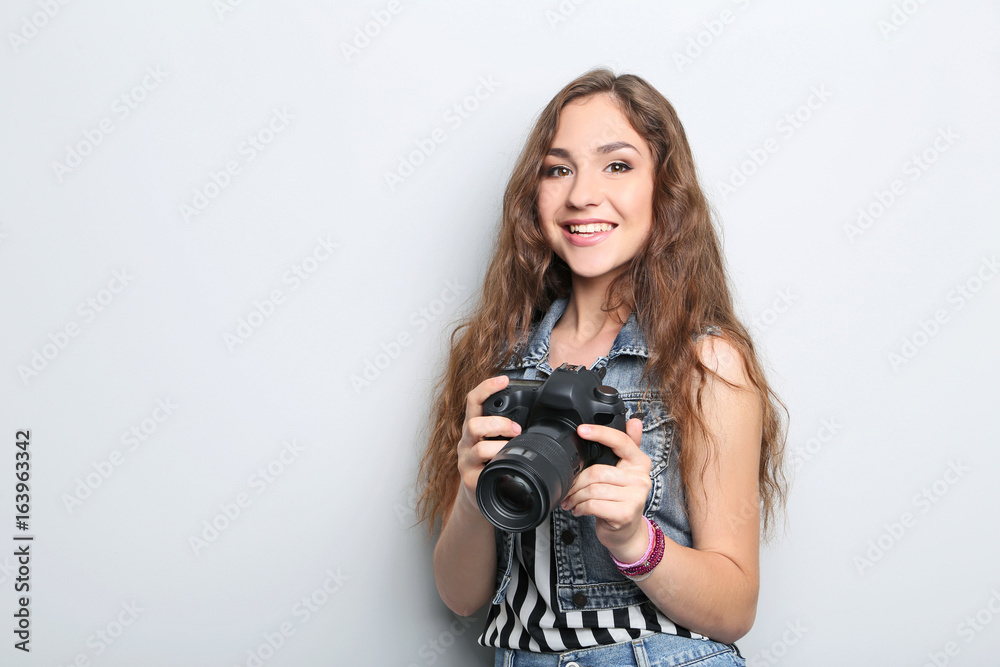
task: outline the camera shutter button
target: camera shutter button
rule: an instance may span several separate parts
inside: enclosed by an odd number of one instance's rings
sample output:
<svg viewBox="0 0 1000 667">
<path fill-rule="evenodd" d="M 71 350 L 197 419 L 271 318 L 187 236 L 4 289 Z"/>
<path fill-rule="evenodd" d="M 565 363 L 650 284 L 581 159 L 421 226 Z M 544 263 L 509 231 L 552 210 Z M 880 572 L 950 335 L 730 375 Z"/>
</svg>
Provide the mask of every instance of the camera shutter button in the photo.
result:
<svg viewBox="0 0 1000 667">
<path fill-rule="evenodd" d="M 617 390 L 612 387 L 605 385 L 601 385 L 594 389 L 595 397 L 598 401 L 607 404 L 613 404 L 618 401 L 619 395 Z"/>
</svg>

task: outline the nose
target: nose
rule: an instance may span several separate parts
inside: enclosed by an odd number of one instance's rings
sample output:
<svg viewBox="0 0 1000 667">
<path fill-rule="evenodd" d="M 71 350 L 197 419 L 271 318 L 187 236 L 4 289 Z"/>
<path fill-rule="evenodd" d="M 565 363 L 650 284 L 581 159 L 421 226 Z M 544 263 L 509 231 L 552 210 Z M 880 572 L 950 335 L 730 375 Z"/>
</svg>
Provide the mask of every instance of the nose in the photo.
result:
<svg viewBox="0 0 1000 667">
<path fill-rule="evenodd" d="M 575 209 L 583 209 L 589 206 L 596 206 L 601 203 L 603 196 L 602 188 L 599 176 L 582 169 L 573 177 L 571 185 L 567 194 L 567 207 Z"/>
</svg>

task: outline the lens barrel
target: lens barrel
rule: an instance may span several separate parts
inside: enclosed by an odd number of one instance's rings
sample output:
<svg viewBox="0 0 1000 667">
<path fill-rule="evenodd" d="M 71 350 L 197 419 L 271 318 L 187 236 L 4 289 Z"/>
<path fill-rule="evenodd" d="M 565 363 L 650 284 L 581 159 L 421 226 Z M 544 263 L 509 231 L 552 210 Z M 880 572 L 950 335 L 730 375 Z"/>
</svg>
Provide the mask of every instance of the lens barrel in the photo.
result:
<svg viewBox="0 0 1000 667">
<path fill-rule="evenodd" d="M 497 527 L 512 532 L 524 532 L 539 526 L 569 490 L 579 465 L 575 430 L 564 424 L 539 424 L 511 440 L 482 471 L 477 487 L 477 503 L 484 516 Z"/>
</svg>

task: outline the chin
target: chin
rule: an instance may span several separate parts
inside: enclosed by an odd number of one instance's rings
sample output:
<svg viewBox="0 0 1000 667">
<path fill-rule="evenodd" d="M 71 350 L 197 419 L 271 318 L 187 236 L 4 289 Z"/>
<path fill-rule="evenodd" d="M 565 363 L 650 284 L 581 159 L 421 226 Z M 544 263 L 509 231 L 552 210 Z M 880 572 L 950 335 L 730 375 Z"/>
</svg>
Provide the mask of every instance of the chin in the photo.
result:
<svg viewBox="0 0 1000 667">
<path fill-rule="evenodd" d="M 623 266 L 604 266 L 600 267 L 588 266 L 576 266 L 569 264 L 570 270 L 574 278 L 588 280 L 610 280 L 618 276 L 623 270 Z"/>
</svg>

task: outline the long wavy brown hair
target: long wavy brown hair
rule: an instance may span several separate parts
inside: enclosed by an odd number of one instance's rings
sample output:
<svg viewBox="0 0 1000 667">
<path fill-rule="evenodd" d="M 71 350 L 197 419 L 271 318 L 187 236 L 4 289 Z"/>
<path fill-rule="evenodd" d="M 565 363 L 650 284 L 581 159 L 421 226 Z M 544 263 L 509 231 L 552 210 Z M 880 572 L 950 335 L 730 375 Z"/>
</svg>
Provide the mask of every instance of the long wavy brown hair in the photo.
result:
<svg viewBox="0 0 1000 667">
<path fill-rule="evenodd" d="M 647 380 L 667 401 L 681 444 L 692 432 L 709 435 L 699 407 L 706 378 L 712 372 L 700 362 L 692 334 L 714 325 L 742 353 L 751 387 L 759 397 L 763 418 L 759 474 L 762 532 L 767 538 L 785 498 L 787 485 L 782 466 L 785 440 L 785 408 L 768 385 L 750 335 L 735 314 L 720 244 L 707 201 L 699 185 L 686 134 L 671 104 L 643 78 L 597 68 L 567 84 L 542 111 L 515 166 L 505 192 L 499 233 L 475 310 L 452 332 L 449 360 L 437 388 L 428 443 L 420 465 L 417 513 L 432 532 L 449 511 L 458 491 L 457 444 L 461 436 L 467 393 L 519 354 L 536 322 L 555 299 L 569 295 L 572 280 L 567 265 L 552 251 L 543 237 L 536 207 L 544 157 L 551 146 L 562 109 L 570 102 L 603 93 L 611 95 L 635 130 L 649 143 L 655 158 L 652 231 L 645 244 L 609 288 L 605 309 L 611 312 L 634 312 L 652 353 L 645 368 Z M 690 481 L 704 472 L 707 462 L 697 471 L 694 454 L 681 445 L 679 457 L 682 479 L 690 498 Z"/>
</svg>

